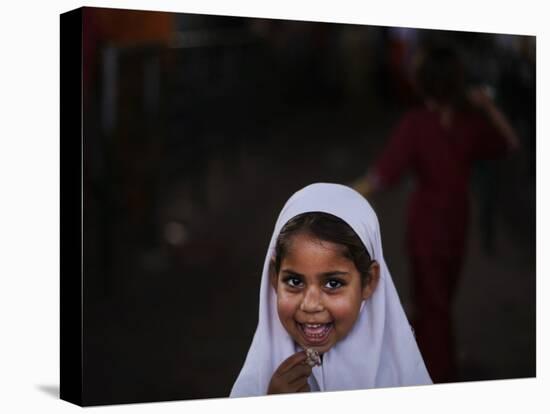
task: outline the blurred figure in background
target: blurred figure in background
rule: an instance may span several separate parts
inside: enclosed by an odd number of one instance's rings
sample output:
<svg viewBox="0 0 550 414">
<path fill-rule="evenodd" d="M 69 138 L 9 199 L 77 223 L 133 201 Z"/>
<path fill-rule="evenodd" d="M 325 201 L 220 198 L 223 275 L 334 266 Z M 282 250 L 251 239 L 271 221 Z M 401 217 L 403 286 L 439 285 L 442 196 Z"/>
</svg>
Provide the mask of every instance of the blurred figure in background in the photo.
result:
<svg viewBox="0 0 550 414">
<path fill-rule="evenodd" d="M 394 186 L 405 173 L 412 173 L 416 181 L 416 187 L 409 199 L 407 214 L 407 228 L 406 241 L 412 277 L 414 312 L 412 320 L 419 346 L 434 383 L 456 381 L 457 377 L 453 342 L 452 305 L 465 255 L 465 244 L 469 214 L 469 182 L 472 165 L 476 160 L 498 158 L 519 147 L 518 137 L 508 120 L 494 103 L 486 90 L 481 87 L 466 87 L 464 69 L 457 52 L 453 48 L 437 46 L 420 52 L 415 61 L 415 84 L 424 104 L 405 113 L 397 124 L 380 156 L 369 171 L 353 183 L 353 187 L 366 197 L 377 191 Z"/>
</svg>

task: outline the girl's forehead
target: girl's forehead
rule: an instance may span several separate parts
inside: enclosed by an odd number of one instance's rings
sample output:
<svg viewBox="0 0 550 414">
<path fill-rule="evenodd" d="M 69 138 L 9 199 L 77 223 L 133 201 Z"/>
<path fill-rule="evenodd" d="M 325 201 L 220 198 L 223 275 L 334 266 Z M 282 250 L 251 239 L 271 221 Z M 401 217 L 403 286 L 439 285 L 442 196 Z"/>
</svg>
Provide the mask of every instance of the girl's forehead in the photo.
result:
<svg viewBox="0 0 550 414">
<path fill-rule="evenodd" d="M 353 261 L 348 258 L 345 254 L 347 248 L 343 245 L 313 237 L 303 236 L 299 236 L 294 238 L 293 242 L 289 245 L 284 257 L 281 258 L 283 264 L 305 268 L 312 268 L 342 266 L 352 265 Z"/>
<path fill-rule="evenodd" d="M 325 250 L 329 253 L 342 253 L 348 250 L 344 244 L 337 243 L 332 241 L 322 239 L 308 232 L 300 232 L 290 237 L 288 244 L 287 253 L 298 254 L 307 249 Z"/>
</svg>

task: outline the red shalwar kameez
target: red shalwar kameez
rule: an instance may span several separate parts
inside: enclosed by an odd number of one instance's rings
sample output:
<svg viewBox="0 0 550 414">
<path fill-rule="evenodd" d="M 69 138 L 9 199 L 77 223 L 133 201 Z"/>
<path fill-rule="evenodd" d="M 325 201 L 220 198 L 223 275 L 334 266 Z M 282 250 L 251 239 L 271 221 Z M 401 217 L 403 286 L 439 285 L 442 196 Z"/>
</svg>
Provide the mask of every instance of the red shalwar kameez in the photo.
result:
<svg viewBox="0 0 550 414">
<path fill-rule="evenodd" d="M 465 244 L 469 213 L 469 180 L 473 162 L 479 159 L 497 158 L 506 152 L 507 145 L 505 140 L 481 113 L 470 111 L 454 113 L 451 127 L 443 127 L 438 112 L 423 108 L 408 111 L 399 122 L 372 171 L 381 188 L 392 186 L 406 173 L 413 173 L 417 186 L 410 196 L 407 211 L 407 226 L 406 243 L 412 272 L 415 311 L 413 322 L 418 344 L 426 362 L 427 367 L 434 382 L 446 382 L 455 379 L 455 372 L 451 317 L 451 306 L 465 254 Z"/>
</svg>

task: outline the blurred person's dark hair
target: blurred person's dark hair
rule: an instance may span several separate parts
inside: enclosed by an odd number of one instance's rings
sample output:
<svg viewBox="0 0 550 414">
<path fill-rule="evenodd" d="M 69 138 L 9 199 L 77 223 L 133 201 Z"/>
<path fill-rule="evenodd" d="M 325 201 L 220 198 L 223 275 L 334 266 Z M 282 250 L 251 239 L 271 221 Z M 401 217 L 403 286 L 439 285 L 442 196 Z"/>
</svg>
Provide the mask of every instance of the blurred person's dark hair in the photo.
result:
<svg viewBox="0 0 550 414">
<path fill-rule="evenodd" d="M 414 83 L 418 92 L 423 99 L 433 99 L 439 104 L 445 104 L 458 105 L 462 103 L 464 96 L 465 85 L 464 66 L 457 51 L 453 48 L 448 46 L 427 46 L 419 51 L 415 59 L 414 76 Z"/>
</svg>

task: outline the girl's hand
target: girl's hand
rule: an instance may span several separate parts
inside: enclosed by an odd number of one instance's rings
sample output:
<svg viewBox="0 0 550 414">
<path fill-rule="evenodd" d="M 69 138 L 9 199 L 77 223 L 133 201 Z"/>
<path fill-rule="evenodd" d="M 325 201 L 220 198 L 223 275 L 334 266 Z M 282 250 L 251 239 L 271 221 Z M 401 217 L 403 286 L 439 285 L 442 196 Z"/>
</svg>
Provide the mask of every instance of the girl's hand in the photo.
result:
<svg viewBox="0 0 550 414">
<path fill-rule="evenodd" d="M 489 87 L 474 87 L 468 90 L 468 98 L 471 104 L 475 107 L 486 111 L 490 109 L 494 105 L 493 102 Z"/>
<path fill-rule="evenodd" d="M 309 392 L 310 388 L 307 382 L 308 377 L 311 375 L 312 369 L 309 365 L 306 364 L 306 351 L 302 351 L 292 355 L 284 361 L 281 364 L 273 374 L 268 389 L 267 394 L 291 393 L 302 392 Z"/>
</svg>

